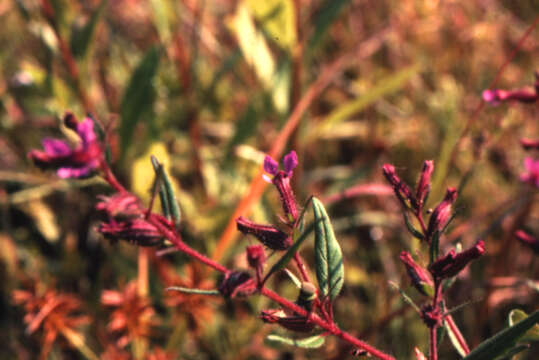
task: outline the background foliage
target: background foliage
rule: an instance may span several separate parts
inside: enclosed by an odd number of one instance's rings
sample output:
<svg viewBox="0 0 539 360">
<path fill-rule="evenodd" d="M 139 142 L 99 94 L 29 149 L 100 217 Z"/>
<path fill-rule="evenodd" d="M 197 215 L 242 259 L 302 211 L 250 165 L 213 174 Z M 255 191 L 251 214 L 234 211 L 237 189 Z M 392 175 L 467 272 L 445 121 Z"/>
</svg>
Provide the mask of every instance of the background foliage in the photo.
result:
<svg viewBox="0 0 539 360">
<path fill-rule="evenodd" d="M 364 0 L 178 1 L 136 0 L 50 1 L 53 17 L 41 8 L 48 1 L 8 0 L 0 2 L 0 215 L 0 357 L 5 358 L 33 358 L 40 350 L 40 334 L 26 335 L 22 308 L 13 306 L 11 293 L 31 283 L 75 294 L 83 300 L 83 312 L 93 320 L 82 330 L 87 347 L 102 355 L 115 339 L 105 330 L 111 313 L 99 303 L 103 290 L 120 289 L 137 277 L 137 249 L 126 244 L 110 245 L 96 234 L 95 196 L 109 190 L 98 178 L 67 182 L 32 168 L 25 156 L 45 136 L 61 137 L 60 117 L 68 108 L 80 117 L 91 111 L 112 130 L 112 158 L 122 180 L 148 201 L 153 175 L 149 154 L 157 156 L 174 180 L 182 210 L 183 236 L 193 247 L 213 255 L 238 203 L 243 199 L 264 157 L 298 105 L 308 105 L 296 130 L 288 137 L 286 149 L 296 149 L 301 160 L 293 184 L 300 203 L 313 194 L 325 201 L 344 255 L 346 275 L 334 316 L 342 327 L 402 359 L 413 358 L 414 345 L 427 352 L 427 328 L 387 281 L 395 281 L 414 296 L 398 256 L 403 248 L 415 253 L 419 244 L 404 230 L 398 202 L 390 195 L 364 196 L 329 202 L 330 196 L 357 184 L 382 183 L 381 164 L 391 161 L 407 183 L 413 184 L 424 159 L 434 159 L 435 171 L 429 206 L 435 205 L 448 186 L 460 186 L 457 216 L 444 247 L 460 241 L 466 249 L 479 236 L 487 241 L 487 254 L 459 278 L 450 296 L 450 307 L 473 301 L 453 316 L 472 346 L 506 326 L 510 309 L 518 308 L 530 313 L 537 308 L 538 295 L 525 280 L 539 278 L 538 258 L 511 237 L 514 230 L 525 227 L 539 233 L 536 195 L 518 180 L 525 154 L 518 142 L 520 137 L 538 137 L 537 107 L 517 104 L 484 109 L 477 117 L 471 117 L 485 89 L 539 11 L 534 1 L 384 1 Z M 330 338 L 319 350 L 299 350 L 264 342 L 268 333 L 287 334 L 256 319 L 260 310 L 271 305 L 265 298 L 228 302 L 215 298 L 181 297 L 171 300 L 163 288 L 172 285 L 215 287 L 216 277 L 178 255 L 151 258 L 149 290 L 156 322 L 149 337 L 149 348 L 160 347 L 186 359 L 334 359 L 346 357 L 350 349 Z M 535 29 L 505 70 L 498 86 L 507 89 L 532 84 L 539 46 Z M 251 217 L 258 221 L 275 222 L 280 204 L 272 188 L 255 201 Z M 248 241 L 236 234 L 230 246 L 224 246 L 220 261 L 245 267 L 243 252 Z M 289 298 L 295 298 L 294 285 L 283 274 L 271 285 Z M 53 349 L 50 359 L 75 358 L 81 355 L 59 343 Z M 441 345 L 441 359 L 456 357 L 447 338 Z M 312 241 L 303 244 L 305 258 L 311 263 L 315 256 Z M 538 349 L 532 349 L 520 358 L 536 358 Z"/>
</svg>

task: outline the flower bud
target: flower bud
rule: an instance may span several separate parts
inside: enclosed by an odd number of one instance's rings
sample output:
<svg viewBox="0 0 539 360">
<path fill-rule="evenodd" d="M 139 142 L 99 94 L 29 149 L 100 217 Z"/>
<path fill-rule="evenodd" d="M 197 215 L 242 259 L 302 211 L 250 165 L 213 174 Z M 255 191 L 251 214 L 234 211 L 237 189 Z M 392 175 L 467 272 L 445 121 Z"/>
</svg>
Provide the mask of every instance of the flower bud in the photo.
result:
<svg viewBox="0 0 539 360">
<path fill-rule="evenodd" d="M 441 279 L 453 277 L 461 271 L 472 261 L 480 257 L 485 252 L 484 241 L 480 239 L 473 247 L 457 254 L 453 249 L 447 254 L 437 260 L 429 266 L 429 270 L 433 277 L 437 279 Z"/>
<path fill-rule="evenodd" d="M 289 236 L 279 229 L 272 225 L 257 224 L 241 216 L 236 219 L 236 221 L 238 230 L 246 235 L 252 235 L 258 239 L 259 241 L 270 249 L 275 250 L 287 250 L 291 245 L 291 240 Z"/>
<path fill-rule="evenodd" d="M 101 223 L 97 230 L 104 235 L 104 237 L 112 241 L 125 240 L 139 246 L 154 246 L 160 244 L 163 240 L 163 236 L 153 224 L 143 219 L 137 218 L 119 222 L 113 221 L 109 223 Z"/>
<path fill-rule="evenodd" d="M 535 89 L 528 89 L 508 90 L 494 89 L 492 90 L 487 90 L 483 91 L 482 96 L 483 100 L 488 103 L 492 105 L 497 105 L 502 102 L 507 101 L 516 101 L 524 103 L 532 103 L 539 99 Z"/>
<path fill-rule="evenodd" d="M 247 247 L 246 252 L 248 265 L 256 271 L 257 281 L 260 283 L 266 258 L 264 250 L 262 245 L 253 245 Z"/>
<path fill-rule="evenodd" d="M 281 202 L 287 221 L 292 224 L 295 222 L 298 216 L 298 211 L 297 206 L 290 182 L 290 177 L 284 171 L 279 171 L 274 177 L 272 181 L 279 193 Z"/>
<path fill-rule="evenodd" d="M 451 187 L 447 189 L 446 194 L 443 201 L 436 207 L 430 217 L 428 226 L 427 231 L 427 239 L 432 239 L 432 237 L 436 231 L 442 231 L 445 226 L 451 217 L 452 205 L 456 201 L 457 195 L 457 190 Z"/>
<path fill-rule="evenodd" d="M 101 201 L 97 203 L 96 208 L 98 210 L 106 212 L 109 217 L 119 219 L 138 217 L 142 216 L 141 206 L 138 198 L 134 195 L 128 192 L 119 192 L 109 197 L 103 196 L 99 197 Z"/>
<path fill-rule="evenodd" d="M 279 309 L 270 309 L 262 311 L 261 315 L 261 319 L 266 323 L 276 323 L 289 330 L 297 332 L 309 332 L 313 330 L 316 325 L 307 318 L 308 317 L 294 315 L 288 316 L 283 310 Z"/>
<path fill-rule="evenodd" d="M 219 286 L 218 290 L 223 296 L 227 298 L 246 297 L 251 295 L 256 292 L 257 286 L 255 282 L 249 273 L 245 271 L 233 271 L 226 274 L 224 279 Z"/>
<path fill-rule="evenodd" d="M 417 185 L 416 194 L 416 200 L 419 208 L 421 209 L 424 201 L 427 195 L 430 190 L 430 182 L 432 173 L 434 168 L 432 160 L 428 160 L 424 162 L 420 177 Z"/>
<path fill-rule="evenodd" d="M 415 209 L 417 209 L 417 202 L 415 198 L 412 194 L 410 189 L 396 174 L 394 166 L 390 164 L 384 164 L 382 169 L 383 173 L 387 180 L 391 185 L 397 197 L 406 209 L 410 206 Z M 406 200 L 409 200 L 410 205 L 407 204 Z"/>
<path fill-rule="evenodd" d="M 427 326 L 428 328 L 432 328 L 439 325 L 441 322 L 443 316 L 442 315 L 439 308 L 437 307 L 433 307 L 432 304 L 426 304 L 421 307 L 420 316 L 423 321 Z"/>
<path fill-rule="evenodd" d="M 433 295 L 433 288 L 434 284 L 430 275 L 427 270 L 417 264 L 409 253 L 405 251 L 402 251 L 400 257 L 401 261 L 403 262 L 406 268 L 408 274 L 414 287 L 422 294 L 428 296 Z"/>
</svg>

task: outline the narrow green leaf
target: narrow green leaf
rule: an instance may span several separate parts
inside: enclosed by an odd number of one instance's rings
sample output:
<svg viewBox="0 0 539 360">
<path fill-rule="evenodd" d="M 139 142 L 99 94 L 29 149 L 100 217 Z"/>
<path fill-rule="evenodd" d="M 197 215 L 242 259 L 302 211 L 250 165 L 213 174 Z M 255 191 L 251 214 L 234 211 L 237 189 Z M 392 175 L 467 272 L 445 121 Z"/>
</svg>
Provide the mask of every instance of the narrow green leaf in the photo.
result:
<svg viewBox="0 0 539 360">
<path fill-rule="evenodd" d="M 163 216 L 170 219 L 170 207 L 168 203 L 166 192 L 164 185 L 162 184 L 162 180 L 164 172 L 162 166 L 156 158 L 152 154 L 151 159 L 152 165 L 156 174 L 156 178 L 155 179 L 156 183 L 159 187 L 159 193 L 161 204 Z"/>
<path fill-rule="evenodd" d="M 107 1 L 106 0 L 102 0 L 97 9 L 93 13 L 87 23 L 80 27 L 74 27 L 71 34 L 70 41 L 70 47 L 72 52 L 75 57 L 80 58 L 84 57 L 91 41 L 96 26 Z"/>
<path fill-rule="evenodd" d="M 401 289 L 399 285 L 392 281 L 389 281 L 389 284 L 395 289 L 399 292 L 404 301 L 414 308 L 418 313 L 420 313 L 420 309 L 406 293 Z"/>
<path fill-rule="evenodd" d="M 403 211 L 403 215 L 405 223 L 406 226 L 409 232 L 415 237 L 420 240 L 423 240 L 424 238 L 423 234 L 421 232 L 414 228 L 410 221 L 407 211 Z"/>
<path fill-rule="evenodd" d="M 536 324 L 518 339 L 521 342 L 526 342 L 539 341 L 539 324 Z M 514 309 L 509 313 L 508 320 L 509 326 L 513 326 L 516 323 L 523 320 L 529 316 L 523 311 L 519 309 Z"/>
<path fill-rule="evenodd" d="M 296 287 L 301 288 L 301 282 L 292 272 L 285 268 L 284 270 L 287 275 L 289 276 L 292 281 L 296 286 Z"/>
<path fill-rule="evenodd" d="M 163 215 L 172 218 L 177 228 L 180 226 L 181 220 L 181 213 L 179 205 L 170 179 L 163 167 L 153 155 L 151 158 L 154 169 L 156 173 L 160 174 L 161 183 L 160 188 L 160 197 L 163 209 Z"/>
<path fill-rule="evenodd" d="M 209 290 L 203 289 L 189 288 L 174 286 L 170 287 L 168 287 L 164 290 L 169 291 L 177 291 L 183 293 L 190 294 L 211 295 L 220 295 L 219 291 L 216 289 Z"/>
<path fill-rule="evenodd" d="M 497 360 L 513 360 L 513 357 L 519 353 L 528 349 L 529 349 L 530 345 L 528 344 L 522 344 L 524 345 L 519 345 L 514 347 L 507 351 L 506 351 L 502 357 L 498 357 Z"/>
<path fill-rule="evenodd" d="M 302 243 L 307 239 L 309 235 L 314 229 L 314 223 L 309 223 L 306 227 L 304 232 L 299 235 L 292 245 L 287 251 L 279 260 L 277 263 L 275 263 L 265 277 L 264 282 L 275 272 L 284 268 L 292 258 L 299 248 Z"/>
<path fill-rule="evenodd" d="M 439 253 L 439 243 L 440 233 L 439 231 L 435 231 L 432 238 L 429 251 L 430 255 L 430 261 L 429 265 L 436 261 L 438 257 Z"/>
<path fill-rule="evenodd" d="M 149 116 L 153 108 L 153 104 L 155 99 L 155 93 L 153 85 L 153 80 L 158 68 L 159 62 L 160 52 L 158 47 L 152 47 L 144 56 L 131 76 L 128 86 L 124 92 L 120 110 L 121 118 L 120 132 L 121 142 L 121 151 L 122 157 L 125 155 L 132 141 L 134 131 L 136 126 L 140 119 Z"/>
<path fill-rule="evenodd" d="M 488 360 L 493 359 L 497 356 L 501 355 L 508 350 L 512 348 L 517 340 L 531 328 L 537 324 L 539 320 L 539 309 L 526 318 L 503 330 L 483 342 L 469 353 L 463 360 Z"/>
<path fill-rule="evenodd" d="M 303 348 L 312 349 L 321 347 L 325 341 L 325 337 L 320 335 L 316 335 L 311 337 L 300 339 L 295 339 L 281 336 L 277 335 L 268 335 L 267 338 L 269 341 L 274 342 L 282 343 Z"/>
<path fill-rule="evenodd" d="M 333 229 L 326 211 L 322 203 L 314 196 L 312 201 L 315 225 L 315 259 L 316 273 L 319 287 L 323 296 L 329 295 L 331 300 L 334 300 L 340 292 L 344 282 L 344 271 L 342 251 L 335 237 Z"/>
</svg>

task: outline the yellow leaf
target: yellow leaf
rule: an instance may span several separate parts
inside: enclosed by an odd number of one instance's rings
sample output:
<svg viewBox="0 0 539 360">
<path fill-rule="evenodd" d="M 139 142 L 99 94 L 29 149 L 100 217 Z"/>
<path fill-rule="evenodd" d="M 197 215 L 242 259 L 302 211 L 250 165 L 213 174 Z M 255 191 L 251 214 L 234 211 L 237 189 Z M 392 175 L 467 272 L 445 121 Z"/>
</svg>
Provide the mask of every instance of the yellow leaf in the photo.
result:
<svg viewBox="0 0 539 360">
<path fill-rule="evenodd" d="M 256 19 L 261 25 L 266 33 L 278 44 L 283 48 L 291 51 L 296 44 L 295 17 L 295 8 L 292 0 L 267 0 L 263 1 L 257 0 L 246 0 L 247 5 Z"/>
</svg>

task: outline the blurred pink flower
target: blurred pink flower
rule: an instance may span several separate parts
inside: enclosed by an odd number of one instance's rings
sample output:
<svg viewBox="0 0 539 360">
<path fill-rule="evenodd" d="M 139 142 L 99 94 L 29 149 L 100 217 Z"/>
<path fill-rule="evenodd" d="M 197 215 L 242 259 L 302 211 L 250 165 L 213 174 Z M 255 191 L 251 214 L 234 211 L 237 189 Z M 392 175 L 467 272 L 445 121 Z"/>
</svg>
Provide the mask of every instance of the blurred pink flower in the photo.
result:
<svg viewBox="0 0 539 360">
<path fill-rule="evenodd" d="M 66 125 L 76 131 L 81 141 L 76 147 L 72 148 L 67 141 L 56 139 L 47 138 L 43 139 L 42 144 L 45 151 L 33 150 L 28 153 L 28 157 L 39 167 L 43 169 L 57 169 L 57 175 L 61 178 L 78 178 L 87 176 L 99 167 L 102 155 L 102 151 L 94 131 L 94 124 L 91 118 L 87 117 L 80 123 L 73 123 L 73 116 L 69 113 L 65 118 Z"/>
<path fill-rule="evenodd" d="M 524 182 L 536 187 L 539 188 L 539 159 L 535 160 L 530 157 L 526 157 L 524 161 L 525 171 L 521 174 L 520 179 Z"/>
</svg>

